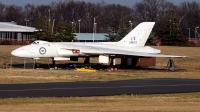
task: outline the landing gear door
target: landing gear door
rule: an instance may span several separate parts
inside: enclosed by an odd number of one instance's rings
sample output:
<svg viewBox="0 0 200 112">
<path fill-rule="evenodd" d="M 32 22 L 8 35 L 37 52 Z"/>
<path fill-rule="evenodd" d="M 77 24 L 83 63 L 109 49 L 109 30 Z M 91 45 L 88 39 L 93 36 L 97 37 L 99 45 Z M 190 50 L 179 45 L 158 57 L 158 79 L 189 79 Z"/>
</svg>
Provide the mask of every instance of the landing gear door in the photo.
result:
<svg viewBox="0 0 200 112">
<path fill-rule="evenodd" d="M 99 58 L 99 63 L 108 63 L 109 61 L 109 56 L 100 55 Z"/>
</svg>

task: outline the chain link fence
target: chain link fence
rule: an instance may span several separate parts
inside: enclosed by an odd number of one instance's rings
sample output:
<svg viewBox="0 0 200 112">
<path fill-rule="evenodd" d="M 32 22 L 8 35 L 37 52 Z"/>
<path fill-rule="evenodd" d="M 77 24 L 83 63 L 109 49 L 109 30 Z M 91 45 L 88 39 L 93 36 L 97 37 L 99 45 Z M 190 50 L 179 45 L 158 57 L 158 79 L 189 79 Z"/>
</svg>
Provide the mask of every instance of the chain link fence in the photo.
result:
<svg viewBox="0 0 200 112">
<path fill-rule="evenodd" d="M 10 57 L 11 58 L 6 58 L 0 61 L 4 62 L 3 63 L 2 68 L 5 69 L 13 68 L 26 69 L 34 69 L 38 68 L 42 66 L 42 67 L 45 66 L 45 68 L 50 68 L 50 66 L 47 61 L 47 63 L 42 63 L 41 65 L 41 62 L 37 63 L 35 62 L 39 62 L 34 59 L 26 58 Z"/>
</svg>

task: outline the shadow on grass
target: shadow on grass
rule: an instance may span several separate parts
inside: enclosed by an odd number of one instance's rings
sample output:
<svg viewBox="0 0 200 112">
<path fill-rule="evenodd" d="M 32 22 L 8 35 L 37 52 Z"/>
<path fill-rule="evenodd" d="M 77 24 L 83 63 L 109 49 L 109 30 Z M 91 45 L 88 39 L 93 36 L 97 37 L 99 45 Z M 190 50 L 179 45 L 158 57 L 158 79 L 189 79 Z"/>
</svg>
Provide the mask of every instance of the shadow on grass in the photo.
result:
<svg viewBox="0 0 200 112">
<path fill-rule="evenodd" d="M 147 68 L 143 67 L 140 67 L 126 66 L 117 65 L 113 66 L 108 65 L 104 65 L 96 63 L 88 64 L 79 63 L 75 63 L 71 64 L 73 63 L 61 64 L 56 64 L 56 67 L 53 66 L 53 64 L 46 64 L 36 63 L 35 65 L 32 63 L 26 63 L 28 64 L 23 65 L 25 64 L 14 64 L 13 63 L 12 68 L 25 69 L 56 69 L 61 70 L 59 69 L 66 70 L 70 70 L 78 68 L 92 68 L 98 70 L 116 71 L 129 71 L 138 70 L 147 71 L 164 72 L 162 71 L 171 72 L 183 72 L 188 70 L 185 69 L 179 68 L 176 70 L 170 70 L 164 67 L 145 67 Z"/>
</svg>

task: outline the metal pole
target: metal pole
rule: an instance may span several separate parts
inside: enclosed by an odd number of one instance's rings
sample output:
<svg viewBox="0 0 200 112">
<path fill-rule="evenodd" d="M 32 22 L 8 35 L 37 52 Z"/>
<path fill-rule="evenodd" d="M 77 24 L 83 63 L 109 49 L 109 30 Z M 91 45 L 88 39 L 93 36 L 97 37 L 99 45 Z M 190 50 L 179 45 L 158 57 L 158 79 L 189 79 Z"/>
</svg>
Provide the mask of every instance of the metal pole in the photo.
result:
<svg viewBox="0 0 200 112">
<path fill-rule="evenodd" d="M 95 26 L 95 18 L 94 16 L 94 20 L 93 33 L 93 41 L 94 43 L 94 38 Z"/>
<path fill-rule="evenodd" d="M 196 32 L 197 28 L 195 26 L 195 41 L 196 39 Z"/>
<path fill-rule="evenodd" d="M 80 24 L 81 20 L 77 20 L 79 21 L 79 39 L 80 37 Z"/>
<path fill-rule="evenodd" d="M 13 23 L 12 26 L 12 37 L 11 38 L 13 38 Z M 10 38 L 8 39 L 10 40 Z"/>
<path fill-rule="evenodd" d="M 25 19 L 26 23 L 26 27 L 27 26 L 27 22 L 30 20 Z"/>
<path fill-rule="evenodd" d="M 53 34 L 54 31 L 54 25 L 55 19 L 53 19 L 52 31 Z"/>
<path fill-rule="evenodd" d="M 26 62 L 26 57 L 24 60 L 24 70 L 26 66 L 26 64 L 25 66 Z"/>
<path fill-rule="evenodd" d="M 197 29 L 198 28 L 200 27 L 195 27 L 195 39 L 196 41 Z"/>
<path fill-rule="evenodd" d="M 171 36 L 171 18 L 170 20 L 170 38 Z"/>
<path fill-rule="evenodd" d="M 13 27 L 14 21 L 12 21 L 12 40 L 13 38 Z M 10 38 L 9 39 L 10 41 Z"/>
<path fill-rule="evenodd" d="M 73 32 L 73 23 L 75 22 L 71 22 L 72 24 L 72 34 Z"/>
<path fill-rule="evenodd" d="M 197 38 L 198 36 L 198 31 L 197 32 L 196 30 Z M 199 26 L 198 28 L 197 26 L 197 30 L 198 30 Z"/>
<path fill-rule="evenodd" d="M 33 59 L 34 60 L 33 67 L 33 71 L 35 68 L 35 59 Z"/>
<path fill-rule="evenodd" d="M 10 68 L 12 68 L 12 58 L 11 56 Z"/>
<path fill-rule="evenodd" d="M 189 41 L 190 39 L 190 28 L 186 28 L 189 30 Z"/>
<path fill-rule="evenodd" d="M 132 21 L 129 21 L 130 25 L 130 32 L 132 29 Z"/>
<path fill-rule="evenodd" d="M 50 26 L 50 20 L 51 22 L 50 15 L 50 8 L 49 11 L 49 28 Z"/>
<path fill-rule="evenodd" d="M 96 32 L 97 28 L 96 30 L 97 26 L 97 23 L 95 23 L 95 36 L 96 38 L 96 33 L 97 31 Z"/>
<path fill-rule="evenodd" d="M 132 29 L 132 24 L 134 23 L 131 23 L 131 31 Z"/>
<path fill-rule="evenodd" d="M 190 27 L 189 29 L 189 41 L 190 39 Z"/>
</svg>

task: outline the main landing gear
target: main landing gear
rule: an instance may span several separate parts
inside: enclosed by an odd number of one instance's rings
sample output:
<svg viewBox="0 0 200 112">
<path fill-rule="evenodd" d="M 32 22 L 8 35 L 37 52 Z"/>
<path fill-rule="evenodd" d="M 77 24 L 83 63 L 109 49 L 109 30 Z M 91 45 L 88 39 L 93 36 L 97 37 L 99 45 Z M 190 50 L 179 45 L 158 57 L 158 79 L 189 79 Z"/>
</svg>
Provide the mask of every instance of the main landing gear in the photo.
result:
<svg viewBox="0 0 200 112">
<path fill-rule="evenodd" d="M 115 64 L 115 58 L 114 57 L 110 57 L 110 66 L 114 66 Z"/>
<path fill-rule="evenodd" d="M 85 57 L 84 60 L 84 64 L 89 64 L 90 62 L 90 57 Z"/>
</svg>

